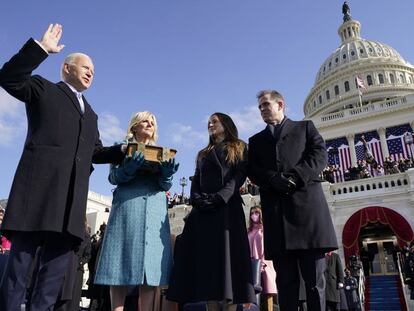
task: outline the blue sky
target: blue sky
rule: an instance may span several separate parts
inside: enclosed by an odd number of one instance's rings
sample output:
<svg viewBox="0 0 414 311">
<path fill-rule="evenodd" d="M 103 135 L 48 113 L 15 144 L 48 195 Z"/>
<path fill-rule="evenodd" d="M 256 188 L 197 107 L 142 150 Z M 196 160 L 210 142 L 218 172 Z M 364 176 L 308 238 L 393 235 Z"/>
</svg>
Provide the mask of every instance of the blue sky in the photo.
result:
<svg viewBox="0 0 414 311">
<path fill-rule="evenodd" d="M 3 1 L 0 8 L 0 65 L 8 60 L 24 43 L 29 37 L 40 38 L 49 23 L 57 22 L 63 25 L 62 43 L 67 47 L 59 54 L 51 55 L 35 72 L 53 81 L 59 81 L 60 64 L 68 53 L 79 51 L 87 53 L 93 58 L 95 66 L 94 85 L 84 94 L 99 116 L 99 126 L 104 144 L 110 144 L 124 137 L 129 119 L 133 112 L 148 110 L 156 114 L 159 125 L 159 145 L 177 148 L 180 167 L 172 190 L 180 193 L 179 178 L 193 175 L 196 152 L 207 143 L 207 117 L 216 111 L 230 114 L 238 126 L 241 138 L 246 139 L 264 127 L 257 109 L 255 95 L 259 89 L 275 88 L 284 94 L 288 107 L 288 116 L 293 119 L 303 119 L 303 103 L 312 86 L 320 65 L 341 43 L 336 31 L 342 22 L 342 1 L 330 0 L 308 1 L 244 0 L 194 0 L 86 1 L 74 0 L 69 2 L 43 1 Z M 412 42 L 414 1 L 410 0 L 390 1 L 350 0 L 351 16 L 362 23 L 361 34 L 363 38 L 385 43 L 395 48 L 406 60 L 414 62 L 414 46 Z M 24 143 L 26 128 L 24 105 L 13 99 L 0 88 L 0 198 L 7 198 Z M 91 178 L 90 190 L 110 196 L 112 187 L 107 181 L 108 165 L 98 165 Z"/>
</svg>

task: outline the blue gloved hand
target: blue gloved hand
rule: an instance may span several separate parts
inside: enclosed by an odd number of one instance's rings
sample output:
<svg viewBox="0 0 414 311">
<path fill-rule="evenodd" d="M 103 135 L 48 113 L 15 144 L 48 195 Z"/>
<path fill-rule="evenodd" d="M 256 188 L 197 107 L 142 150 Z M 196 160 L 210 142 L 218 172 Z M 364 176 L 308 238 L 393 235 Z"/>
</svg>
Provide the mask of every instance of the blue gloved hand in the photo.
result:
<svg viewBox="0 0 414 311">
<path fill-rule="evenodd" d="M 135 175 L 137 171 L 142 165 L 144 162 L 144 156 L 142 152 L 135 151 L 132 157 L 130 158 L 126 157 L 124 160 L 123 165 L 123 170 L 126 175 Z"/>
<path fill-rule="evenodd" d="M 161 175 L 165 178 L 169 178 L 178 171 L 179 163 L 175 163 L 175 158 L 171 158 L 167 161 L 164 161 L 160 162 L 160 167 Z"/>
</svg>

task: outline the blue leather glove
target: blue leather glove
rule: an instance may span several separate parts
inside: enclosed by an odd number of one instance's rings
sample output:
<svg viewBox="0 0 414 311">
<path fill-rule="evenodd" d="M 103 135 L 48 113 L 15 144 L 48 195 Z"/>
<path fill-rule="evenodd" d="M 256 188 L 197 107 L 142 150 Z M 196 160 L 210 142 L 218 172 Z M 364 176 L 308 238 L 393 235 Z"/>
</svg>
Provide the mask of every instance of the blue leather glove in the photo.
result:
<svg viewBox="0 0 414 311">
<path fill-rule="evenodd" d="M 141 167 L 144 162 L 144 156 L 142 152 L 140 152 L 136 151 L 131 158 L 126 157 L 124 160 L 123 165 L 123 170 L 126 175 L 130 175 L 131 176 L 136 174 L 137 170 Z"/>
<path fill-rule="evenodd" d="M 160 163 L 160 167 L 161 175 L 165 178 L 169 178 L 178 171 L 179 163 L 175 163 L 175 159 L 173 158 L 172 158 L 167 161 L 163 161 Z"/>
</svg>

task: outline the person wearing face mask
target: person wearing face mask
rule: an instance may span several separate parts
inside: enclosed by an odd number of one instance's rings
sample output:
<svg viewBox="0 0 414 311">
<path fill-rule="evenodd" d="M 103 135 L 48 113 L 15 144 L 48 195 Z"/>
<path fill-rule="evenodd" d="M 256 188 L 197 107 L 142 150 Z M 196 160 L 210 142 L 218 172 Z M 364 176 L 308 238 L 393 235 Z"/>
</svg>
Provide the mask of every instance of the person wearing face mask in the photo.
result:
<svg viewBox="0 0 414 311">
<path fill-rule="evenodd" d="M 263 302 L 263 308 L 260 309 L 263 310 L 273 311 L 273 296 L 277 295 L 276 280 L 276 273 L 271 260 L 265 260 L 264 253 L 263 228 L 262 216 L 262 212 L 260 206 L 253 206 L 250 210 L 250 214 L 248 232 L 248 236 L 250 247 L 250 254 L 252 259 L 260 259 L 262 266 L 261 275 L 262 281 L 261 279 L 262 290 L 261 295 L 261 299 Z"/>
<path fill-rule="evenodd" d="M 238 138 L 238 131 L 233 121 L 228 115 L 218 112 L 211 115 L 208 121 L 209 144 L 198 153 L 196 160 L 196 167 L 191 186 L 191 201 L 193 208 L 185 224 L 180 242 L 180 254 L 176 254 L 174 265 L 167 294 L 168 299 L 184 304 L 206 301 L 208 311 L 220 310 L 220 304 L 225 311 L 236 310 L 237 304 L 251 303 L 255 301 L 255 295 L 252 280 L 249 246 L 241 196 L 239 190 L 246 178 L 246 170 L 247 148 L 245 143 Z"/>
<path fill-rule="evenodd" d="M 170 237 L 170 228 L 167 210 L 166 192 L 171 188 L 173 177 L 179 166 L 174 159 L 160 163 L 159 171 L 145 169 L 144 161 L 144 155 L 137 151 L 130 157 L 126 157 L 120 165 L 110 165 L 109 182 L 116 186 L 113 195 L 112 207 L 106 228 L 94 283 L 104 285 L 110 285 L 110 291 L 112 310 L 117 311 L 123 310 L 125 299 L 131 286 L 139 286 L 139 295 L 138 302 L 139 310 L 152 310 L 156 286 L 167 285 L 172 264 L 172 249 Z M 154 145 L 157 139 L 157 124 L 155 116 L 147 111 L 135 113 L 130 120 L 126 140 L 133 138 L 134 142 Z"/>
</svg>

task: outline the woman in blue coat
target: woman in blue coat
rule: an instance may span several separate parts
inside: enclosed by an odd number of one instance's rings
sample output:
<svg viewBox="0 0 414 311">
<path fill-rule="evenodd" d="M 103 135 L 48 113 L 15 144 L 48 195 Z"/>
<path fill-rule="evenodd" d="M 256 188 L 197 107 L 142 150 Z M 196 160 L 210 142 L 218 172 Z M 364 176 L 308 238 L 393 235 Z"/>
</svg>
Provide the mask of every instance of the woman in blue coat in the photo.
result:
<svg viewBox="0 0 414 311">
<path fill-rule="evenodd" d="M 122 164 L 110 167 L 109 182 L 117 186 L 113 194 L 112 207 L 105 233 L 102 249 L 98 264 L 95 284 L 101 284 L 110 285 L 112 310 L 123 310 L 124 301 L 129 287 L 139 285 L 139 302 L 140 310 L 151 310 L 156 286 L 167 285 L 172 263 L 172 254 L 169 221 L 167 211 L 166 191 L 171 188 L 173 175 L 178 170 L 178 165 L 172 160 L 161 163 L 159 173 L 145 169 L 143 153 L 135 152 L 132 157 L 125 159 Z M 128 129 L 127 139 L 133 138 L 136 142 L 154 145 L 157 138 L 157 125 L 155 116 L 148 111 L 137 113 L 131 118 Z"/>
</svg>

